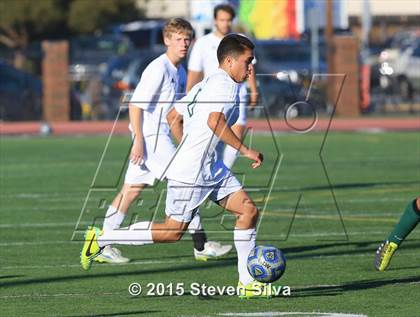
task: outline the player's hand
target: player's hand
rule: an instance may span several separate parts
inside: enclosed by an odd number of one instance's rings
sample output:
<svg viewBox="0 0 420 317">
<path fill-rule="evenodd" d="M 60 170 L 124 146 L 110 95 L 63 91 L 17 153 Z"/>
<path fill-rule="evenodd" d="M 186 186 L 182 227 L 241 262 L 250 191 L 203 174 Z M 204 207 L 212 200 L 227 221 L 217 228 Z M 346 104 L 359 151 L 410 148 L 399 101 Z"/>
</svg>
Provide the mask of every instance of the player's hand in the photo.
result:
<svg viewBox="0 0 420 317">
<path fill-rule="evenodd" d="M 137 140 L 135 139 L 133 143 L 133 144 L 130 155 L 130 161 L 134 164 L 139 165 L 143 164 L 144 160 L 143 161 L 144 152 L 144 148 L 143 143 L 141 140 Z"/>
<path fill-rule="evenodd" d="M 244 154 L 246 157 L 253 161 L 255 161 L 251 164 L 252 168 L 254 168 L 255 169 L 261 166 L 263 162 L 263 154 L 257 151 L 250 149 L 248 149 Z"/>
</svg>

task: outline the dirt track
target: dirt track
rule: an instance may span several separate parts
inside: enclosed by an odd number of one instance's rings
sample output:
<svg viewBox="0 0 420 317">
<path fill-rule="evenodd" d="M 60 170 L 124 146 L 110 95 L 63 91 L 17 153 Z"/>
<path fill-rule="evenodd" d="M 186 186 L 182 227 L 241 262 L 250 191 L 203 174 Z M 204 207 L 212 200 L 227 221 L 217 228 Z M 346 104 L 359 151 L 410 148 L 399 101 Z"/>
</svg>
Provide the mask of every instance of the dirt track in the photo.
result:
<svg viewBox="0 0 420 317">
<path fill-rule="evenodd" d="M 330 131 L 420 131 L 420 117 L 414 116 L 411 118 L 369 118 L 347 119 L 336 118 L 331 121 Z M 269 123 L 265 120 L 248 120 L 248 126 L 259 132 L 267 132 L 271 129 L 276 132 L 294 132 L 317 131 L 326 131 L 330 122 L 328 118 L 322 118 L 315 122 L 311 120 L 305 119 L 291 120 L 289 123 L 284 120 L 274 119 L 270 119 Z M 50 124 L 53 135 L 94 134 L 109 134 L 112 130 L 114 126 L 114 121 L 81 121 L 79 122 L 58 122 Z M 0 122 L 0 135 L 36 135 L 40 133 L 42 122 Z M 129 134 L 128 121 L 119 121 L 115 125 L 114 134 Z"/>
</svg>

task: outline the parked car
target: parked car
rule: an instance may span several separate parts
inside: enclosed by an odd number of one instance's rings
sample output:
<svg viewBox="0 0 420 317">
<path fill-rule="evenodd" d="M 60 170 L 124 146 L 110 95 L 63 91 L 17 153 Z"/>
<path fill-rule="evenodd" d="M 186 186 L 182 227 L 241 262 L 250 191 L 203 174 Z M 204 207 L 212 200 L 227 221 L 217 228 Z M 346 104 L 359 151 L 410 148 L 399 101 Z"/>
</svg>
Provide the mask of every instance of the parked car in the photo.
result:
<svg viewBox="0 0 420 317">
<path fill-rule="evenodd" d="M 287 106 L 296 102 L 305 100 L 307 88 L 312 76 L 311 61 L 311 48 L 308 42 L 292 40 L 260 40 L 255 42 L 256 46 L 255 54 L 257 62 L 255 66 L 255 70 L 262 99 L 270 115 L 281 116 L 286 110 Z M 327 65 L 325 59 L 325 47 L 321 46 L 319 52 L 320 59 L 318 73 L 326 73 L 327 69 Z M 298 116 L 313 115 L 313 108 L 305 107 L 304 103 L 300 103 L 297 107 Z M 315 89 L 312 92 L 315 99 L 320 92 Z M 323 103 L 322 107 L 327 107 Z"/>
<path fill-rule="evenodd" d="M 105 65 L 105 66 L 101 72 L 102 96 L 101 98 L 109 111 L 110 117 L 114 118 L 120 109 L 121 103 L 125 102 L 127 98 L 124 98 L 125 95 L 131 93 L 137 85 L 144 70 L 149 63 L 164 52 L 163 47 L 162 49 L 150 50 L 141 50 L 135 53 L 112 57 Z M 125 112 L 126 108 L 122 110 Z"/>
<path fill-rule="evenodd" d="M 420 93 L 420 36 L 419 36 L 413 40 L 409 46 L 406 42 L 404 47 L 399 52 L 397 58 L 388 58 L 383 54 L 383 59 L 379 70 L 381 75 L 380 80 L 381 88 L 389 93 L 397 94 L 404 100 L 411 100 L 416 92 Z"/>
<path fill-rule="evenodd" d="M 40 79 L 28 73 L 19 70 L 7 63 L 0 61 L 0 120 L 37 120 L 41 118 L 42 110 L 42 83 Z"/>
<path fill-rule="evenodd" d="M 311 49 L 310 44 L 304 41 L 290 40 L 261 40 L 255 41 L 257 64 L 258 69 L 264 72 L 283 71 L 302 76 L 308 76 L 312 74 L 311 63 Z M 320 45 L 319 50 L 319 67 L 318 72 L 325 73 L 327 69 L 325 50 L 325 45 Z"/>
<path fill-rule="evenodd" d="M 144 52 L 137 58 L 132 60 L 128 67 L 126 72 L 121 80 L 122 88 L 127 91 L 134 90 L 137 85 L 144 70 L 147 66 L 149 64 L 155 59 L 163 53 L 163 51 L 147 51 L 149 52 Z"/>
<path fill-rule="evenodd" d="M 70 42 L 70 56 L 69 77 L 71 81 L 85 81 L 99 75 L 100 69 L 104 67 L 104 63 L 108 61 L 112 56 L 122 55 L 134 50 L 133 46 L 129 39 L 123 35 L 107 34 L 108 35 L 94 36 L 83 36 L 71 39 Z"/>
<path fill-rule="evenodd" d="M 115 33 L 123 34 L 128 37 L 136 48 L 150 50 L 162 49 L 164 46 L 163 36 L 162 32 L 165 24 L 165 20 L 143 20 L 141 21 L 135 21 L 128 23 L 120 25 L 113 30 L 114 34 Z"/>
<path fill-rule="evenodd" d="M 403 52 L 400 57 L 395 63 L 394 68 L 398 91 L 403 99 L 407 100 L 411 100 L 415 92 L 420 92 L 420 36 L 416 41 Z"/>
</svg>

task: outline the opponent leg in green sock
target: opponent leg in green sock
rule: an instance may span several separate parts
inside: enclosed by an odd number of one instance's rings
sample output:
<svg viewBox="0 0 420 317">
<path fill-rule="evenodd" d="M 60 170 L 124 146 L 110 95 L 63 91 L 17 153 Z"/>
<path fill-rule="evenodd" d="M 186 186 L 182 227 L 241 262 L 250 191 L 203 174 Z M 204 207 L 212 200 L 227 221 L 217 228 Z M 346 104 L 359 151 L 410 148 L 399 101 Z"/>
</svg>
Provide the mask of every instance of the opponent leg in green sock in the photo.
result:
<svg viewBox="0 0 420 317">
<path fill-rule="evenodd" d="M 398 223 L 388 237 L 388 241 L 396 243 L 398 245 L 400 245 L 408 235 L 416 226 L 420 221 L 420 197 L 413 201 L 408 204 L 405 210 Z"/>
<path fill-rule="evenodd" d="M 388 267 L 393 256 L 395 252 L 399 246 L 420 221 L 420 197 L 419 197 L 408 204 L 405 210 L 398 223 L 388 237 L 378 248 L 376 252 L 374 264 L 375 268 L 379 271 L 385 271 Z"/>
</svg>

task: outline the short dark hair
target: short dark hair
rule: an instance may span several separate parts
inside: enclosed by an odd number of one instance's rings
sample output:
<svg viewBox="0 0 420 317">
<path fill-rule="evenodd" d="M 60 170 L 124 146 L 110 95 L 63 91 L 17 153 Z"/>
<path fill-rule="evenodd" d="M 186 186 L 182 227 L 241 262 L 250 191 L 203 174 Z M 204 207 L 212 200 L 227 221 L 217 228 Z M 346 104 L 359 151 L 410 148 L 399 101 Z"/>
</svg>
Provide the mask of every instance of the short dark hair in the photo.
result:
<svg viewBox="0 0 420 317">
<path fill-rule="evenodd" d="M 218 47 L 217 52 L 217 58 L 220 64 L 224 61 L 227 56 L 232 56 L 236 57 L 239 55 L 244 53 L 247 48 L 253 50 L 255 46 L 254 45 L 251 40 L 244 36 L 236 33 L 232 33 L 225 36 L 221 41 Z"/>
<path fill-rule="evenodd" d="M 231 5 L 226 3 L 227 4 L 220 4 L 214 7 L 213 15 L 215 20 L 217 16 L 217 14 L 219 11 L 224 11 L 230 14 L 233 20 L 235 18 L 236 14 L 234 9 Z"/>
</svg>

